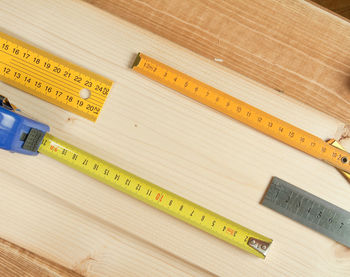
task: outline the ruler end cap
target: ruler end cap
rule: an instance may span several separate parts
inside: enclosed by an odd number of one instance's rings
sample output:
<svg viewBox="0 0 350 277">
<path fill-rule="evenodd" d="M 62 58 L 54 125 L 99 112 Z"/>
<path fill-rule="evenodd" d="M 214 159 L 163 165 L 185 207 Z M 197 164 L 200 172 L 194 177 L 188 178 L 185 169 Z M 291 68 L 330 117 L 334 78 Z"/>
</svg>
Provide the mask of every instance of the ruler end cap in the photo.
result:
<svg viewBox="0 0 350 277">
<path fill-rule="evenodd" d="M 134 61 L 134 63 L 133 63 L 131 68 L 137 67 L 139 64 L 141 60 L 141 53 L 138 53 Z"/>
</svg>

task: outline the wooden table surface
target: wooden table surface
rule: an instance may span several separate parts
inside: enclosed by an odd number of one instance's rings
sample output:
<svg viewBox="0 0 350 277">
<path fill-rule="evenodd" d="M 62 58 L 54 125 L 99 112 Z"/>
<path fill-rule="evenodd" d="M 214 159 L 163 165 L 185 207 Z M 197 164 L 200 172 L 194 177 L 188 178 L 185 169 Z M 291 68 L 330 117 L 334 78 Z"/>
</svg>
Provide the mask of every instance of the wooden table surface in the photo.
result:
<svg viewBox="0 0 350 277">
<path fill-rule="evenodd" d="M 344 17 L 350 19 L 350 1 L 346 0 L 335 0 L 337 1 L 331 0 L 311 0 L 314 2 L 330 10 L 335 12 L 335 13 L 339 14 Z"/>
<path fill-rule="evenodd" d="M 277 176 L 345 209 L 350 210 L 350 185 L 336 169 L 272 139 L 133 72 L 130 66 L 137 52 L 145 53 L 234 96 L 285 120 L 324 139 L 346 137 L 346 122 L 328 115 L 230 69 L 159 36 L 81 1 L 73 0 L 0 1 L 1 30 L 114 80 L 115 84 L 97 122 L 93 123 L 4 84 L 0 82 L 1 92 L 30 116 L 51 126 L 51 133 L 96 155 L 247 227 L 275 240 L 265 260 L 259 259 L 83 175 L 45 156 L 29 157 L 2 151 L 0 155 L 1 168 L 0 175 L 0 276 L 283 276 L 348 276 L 350 272 L 350 249 L 262 206 L 260 202 L 272 176 Z M 342 139 L 343 144 L 350 149 L 348 139 Z M 342 68 L 349 68 L 349 63 L 342 62 Z M 349 98 L 343 95 L 339 102 Z M 333 66 L 331 70 L 340 71 Z"/>
<path fill-rule="evenodd" d="M 300 0 L 190 0 L 85 0 L 111 13 L 153 32 L 212 60 L 219 59 L 221 64 L 277 91 L 288 95 L 294 98 L 343 121 L 350 122 L 350 105 L 348 99 L 350 92 L 350 70 L 349 66 L 350 38 L 350 21 L 315 5 L 315 2 Z"/>
</svg>

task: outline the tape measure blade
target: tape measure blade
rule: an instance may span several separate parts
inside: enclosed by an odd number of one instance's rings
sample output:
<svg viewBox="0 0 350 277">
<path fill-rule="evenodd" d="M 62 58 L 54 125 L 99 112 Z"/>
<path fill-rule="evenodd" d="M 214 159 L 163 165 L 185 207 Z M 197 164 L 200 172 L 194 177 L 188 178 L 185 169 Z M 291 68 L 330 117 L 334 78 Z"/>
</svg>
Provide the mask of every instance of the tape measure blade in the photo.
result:
<svg viewBox="0 0 350 277">
<path fill-rule="evenodd" d="M 296 221 L 303 225 L 308 227 L 350 248 L 350 214 L 349 212 L 334 205 L 285 181 L 274 176 L 261 204 L 267 207 Z"/>
<path fill-rule="evenodd" d="M 149 182 L 82 150 L 56 138 L 50 134 L 46 134 L 38 151 L 63 163 L 101 182 L 127 194 L 143 202 L 156 208 L 216 237 L 240 248 L 261 258 L 265 258 L 268 250 L 272 242 L 272 240 L 264 236 L 242 226 L 186 199 Z"/>
<path fill-rule="evenodd" d="M 8 35 L 0 32 L 0 79 L 4 82 L 71 112 L 75 113 L 90 120 L 95 121 L 99 115 L 108 94 L 112 86 L 113 82 L 101 76 L 37 48 L 29 44 Z M 87 98 L 80 94 L 82 90 L 88 91 Z"/>
<path fill-rule="evenodd" d="M 328 144 L 321 139 L 301 129 L 275 117 L 248 104 L 226 93 L 212 87 L 156 60 L 141 53 L 139 53 L 133 65 L 133 70 L 201 103 L 209 107 L 241 122 L 259 131 L 308 154 L 314 157 L 324 161 L 342 170 L 350 173 L 350 154 L 341 149 L 338 149 Z"/>
</svg>

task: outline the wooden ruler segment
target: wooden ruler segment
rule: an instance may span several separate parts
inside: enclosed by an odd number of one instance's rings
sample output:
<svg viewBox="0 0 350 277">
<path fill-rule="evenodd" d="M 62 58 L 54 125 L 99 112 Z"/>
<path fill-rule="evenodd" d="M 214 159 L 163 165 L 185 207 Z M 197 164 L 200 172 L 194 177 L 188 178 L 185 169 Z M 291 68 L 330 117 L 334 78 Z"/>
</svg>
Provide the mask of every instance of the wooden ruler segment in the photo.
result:
<svg viewBox="0 0 350 277">
<path fill-rule="evenodd" d="M 227 94 L 168 66 L 152 58 L 140 53 L 137 57 L 132 67 L 134 71 L 138 72 L 197 101 L 245 124 L 259 131 L 306 153 L 314 157 L 324 161 L 343 171 L 350 173 L 350 154 L 343 150 L 335 147 L 327 143 L 321 139 L 301 129 L 275 117 Z"/>
<path fill-rule="evenodd" d="M 0 80 L 6 83 L 69 111 L 84 117 L 95 122 L 100 113 L 107 96 L 111 89 L 113 82 L 103 77 L 55 56 L 8 35 L 0 32 Z"/>
</svg>

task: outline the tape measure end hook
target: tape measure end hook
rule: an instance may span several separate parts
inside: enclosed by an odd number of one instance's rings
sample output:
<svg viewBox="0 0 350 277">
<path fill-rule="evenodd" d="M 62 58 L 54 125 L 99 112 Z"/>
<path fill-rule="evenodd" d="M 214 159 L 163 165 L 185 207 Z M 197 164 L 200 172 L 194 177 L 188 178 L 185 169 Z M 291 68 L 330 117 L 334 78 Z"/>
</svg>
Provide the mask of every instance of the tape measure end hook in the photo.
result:
<svg viewBox="0 0 350 277">
<path fill-rule="evenodd" d="M 248 241 L 248 245 L 252 248 L 254 249 L 263 255 L 263 258 L 265 258 L 269 249 L 270 245 L 271 247 L 272 242 L 266 242 L 253 237 L 250 237 Z"/>
</svg>

